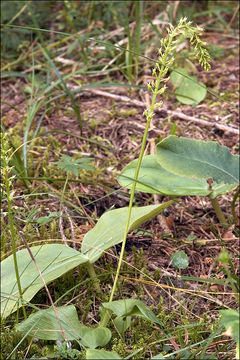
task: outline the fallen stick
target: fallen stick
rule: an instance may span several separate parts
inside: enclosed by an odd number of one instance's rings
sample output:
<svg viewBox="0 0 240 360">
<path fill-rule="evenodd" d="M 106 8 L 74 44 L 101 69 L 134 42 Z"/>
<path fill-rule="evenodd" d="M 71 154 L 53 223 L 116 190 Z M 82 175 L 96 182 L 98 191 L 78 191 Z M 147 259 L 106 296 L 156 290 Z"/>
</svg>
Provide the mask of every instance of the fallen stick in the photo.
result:
<svg viewBox="0 0 240 360">
<path fill-rule="evenodd" d="M 187 115 L 183 113 L 182 112 L 169 110 L 163 107 L 164 108 L 155 109 L 155 113 L 159 113 L 163 111 L 170 115 L 176 116 L 181 119 L 199 124 L 203 126 L 210 127 L 215 127 L 225 132 L 233 133 L 234 134 L 239 135 L 239 129 L 227 126 L 227 125 L 220 124 L 215 122 L 211 122 L 191 116 Z M 94 89 L 86 89 L 88 90 L 83 90 L 93 94 L 110 98 L 115 99 L 113 100 L 124 102 L 134 106 L 139 107 L 145 108 L 146 106 L 147 105 L 143 102 L 138 100 L 128 98 L 127 96 L 118 95 L 110 93 L 105 91 Z"/>
</svg>

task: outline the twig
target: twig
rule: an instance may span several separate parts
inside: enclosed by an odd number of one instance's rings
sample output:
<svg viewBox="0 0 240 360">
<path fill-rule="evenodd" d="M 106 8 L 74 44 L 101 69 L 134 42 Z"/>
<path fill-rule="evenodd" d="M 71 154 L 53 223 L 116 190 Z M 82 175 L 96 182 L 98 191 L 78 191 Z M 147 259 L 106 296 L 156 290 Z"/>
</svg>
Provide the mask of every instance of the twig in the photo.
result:
<svg viewBox="0 0 240 360">
<path fill-rule="evenodd" d="M 204 120 L 191 116 L 185 115 L 184 113 L 168 110 L 162 109 L 165 110 L 168 114 L 172 115 L 177 116 L 182 119 L 194 122 L 204 126 L 211 127 L 215 127 L 223 131 L 232 133 L 238 135 L 239 135 L 239 129 L 233 128 L 226 125 L 215 123 L 217 122 L 211 122 Z"/>
<path fill-rule="evenodd" d="M 225 29 L 223 34 L 227 33 L 227 32 L 229 29 L 236 16 L 237 12 L 238 14 L 239 9 L 239 5 L 238 5 L 235 10 L 233 15 L 230 21 Z"/>
<path fill-rule="evenodd" d="M 208 127 L 215 127 L 225 132 L 233 133 L 234 134 L 239 135 L 239 131 L 238 129 L 214 122 L 211 122 L 191 116 L 190 116 L 178 111 L 167 110 L 167 109 L 163 107 L 160 109 L 156 109 L 155 112 L 159 113 L 163 111 L 165 111 L 167 114 L 176 116 L 181 119 L 199 124 L 200 125 Z M 95 89 L 87 89 L 86 91 L 96 95 L 102 96 L 114 99 L 114 100 L 124 102 L 133 105 L 137 107 L 145 108 L 146 106 L 144 102 L 137 100 L 128 98 L 127 96 L 118 95 Z"/>
<path fill-rule="evenodd" d="M 34 178 L 38 177 L 39 173 L 39 170 L 42 165 L 43 160 L 40 160 L 40 161 L 35 172 L 34 177 Z M 35 179 L 32 184 L 32 188 L 36 187 L 35 186 Z"/>
<path fill-rule="evenodd" d="M 73 244 L 73 248 L 76 249 L 75 238 L 75 232 L 72 219 L 71 218 L 71 217 L 68 212 L 66 207 L 63 204 L 63 209 L 67 217 L 70 224 L 71 232 L 72 240 Z"/>
<path fill-rule="evenodd" d="M 175 23 L 176 20 L 176 17 L 177 11 L 180 1 L 181 0 L 177 0 L 179 1 L 176 1 L 173 7 L 173 12 L 172 17 Z"/>
<path fill-rule="evenodd" d="M 78 196 L 76 194 L 73 186 L 71 185 L 73 184 L 69 184 L 69 185 L 74 196 L 79 206 L 82 210 L 89 222 L 92 226 L 95 226 L 95 223 L 89 215 L 84 207 L 80 201 Z"/>
</svg>

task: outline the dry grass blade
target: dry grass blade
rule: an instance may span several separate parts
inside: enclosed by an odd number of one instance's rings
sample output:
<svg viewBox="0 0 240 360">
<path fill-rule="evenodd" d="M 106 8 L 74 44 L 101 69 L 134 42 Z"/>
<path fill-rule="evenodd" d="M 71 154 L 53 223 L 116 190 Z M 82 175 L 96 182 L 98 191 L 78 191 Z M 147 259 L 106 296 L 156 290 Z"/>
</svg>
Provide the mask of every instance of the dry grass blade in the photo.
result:
<svg viewBox="0 0 240 360">
<path fill-rule="evenodd" d="M 53 300 L 46 283 L 45 280 L 37 263 L 27 242 L 22 232 L 19 232 L 23 242 L 28 251 L 30 256 L 36 267 L 39 273 L 39 275 L 44 285 L 44 286 L 52 307 L 54 311 L 56 318 L 58 322 L 64 339 L 67 341 L 64 331 L 61 325 L 61 322 L 57 313 L 56 308 L 54 304 Z"/>
</svg>

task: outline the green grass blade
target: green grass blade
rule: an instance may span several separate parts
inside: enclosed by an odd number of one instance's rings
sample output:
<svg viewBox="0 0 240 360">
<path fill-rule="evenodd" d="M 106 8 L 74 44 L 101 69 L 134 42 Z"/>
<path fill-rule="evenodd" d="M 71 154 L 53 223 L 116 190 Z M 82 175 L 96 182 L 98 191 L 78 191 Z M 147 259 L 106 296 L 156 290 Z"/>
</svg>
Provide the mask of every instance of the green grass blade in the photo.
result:
<svg viewBox="0 0 240 360">
<path fill-rule="evenodd" d="M 37 21 L 33 12 L 32 10 L 31 13 L 32 17 L 35 27 L 36 25 L 35 31 L 37 31 L 42 47 L 39 45 L 44 55 L 51 65 L 55 72 L 57 76 L 60 80 L 63 86 L 66 93 L 69 97 L 71 101 L 72 105 L 73 108 L 77 116 L 77 117 L 79 124 L 81 130 L 83 125 L 79 108 L 75 102 L 75 101 L 71 93 L 67 87 L 65 82 L 63 78 L 56 67 L 50 56 L 49 50 L 48 50 L 46 46 L 40 30 L 39 29 L 37 22 Z"/>
</svg>

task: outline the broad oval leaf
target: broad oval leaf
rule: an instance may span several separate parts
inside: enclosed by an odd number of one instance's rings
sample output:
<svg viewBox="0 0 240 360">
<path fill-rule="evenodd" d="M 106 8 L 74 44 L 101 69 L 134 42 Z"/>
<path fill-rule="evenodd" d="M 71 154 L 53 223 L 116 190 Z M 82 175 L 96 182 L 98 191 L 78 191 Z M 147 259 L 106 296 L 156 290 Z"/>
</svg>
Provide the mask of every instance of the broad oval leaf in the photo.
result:
<svg viewBox="0 0 240 360">
<path fill-rule="evenodd" d="M 113 321 L 114 325 L 119 333 L 120 333 L 122 336 L 127 329 L 128 329 L 131 324 L 131 316 L 123 317 L 119 316 L 121 317 L 116 317 Z"/>
<path fill-rule="evenodd" d="M 170 75 L 170 80 L 172 84 L 175 88 L 178 88 L 183 82 L 185 78 L 184 74 L 185 75 L 189 76 L 188 71 L 186 68 L 177 68 L 173 70 Z"/>
<path fill-rule="evenodd" d="M 97 360 L 112 359 L 123 359 L 114 351 L 97 350 L 87 349 L 86 354 L 86 359 L 89 360 L 94 360 L 99 359 Z"/>
<path fill-rule="evenodd" d="M 31 247 L 31 251 L 34 256 L 46 283 L 48 283 L 59 277 L 63 274 L 77 266 L 88 261 L 88 259 L 77 251 L 65 245 L 59 244 L 46 244 L 44 245 Z M 15 311 L 20 307 L 19 300 L 19 293 L 15 273 L 13 255 L 11 255 L 1 262 L 1 315 L 5 317 Z M 33 297 L 44 285 L 41 279 L 38 271 L 34 263 L 31 258 L 27 249 L 24 249 L 17 252 L 17 263 L 20 276 L 20 280 L 23 296 L 23 301 L 26 303 L 30 301 Z"/>
<path fill-rule="evenodd" d="M 232 190 L 238 186 L 239 182 L 239 156 L 231 154 L 227 147 L 221 146 L 216 142 L 198 140 L 171 135 L 158 144 L 156 150 L 157 160 L 161 166 L 165 168 L 168 171 L 180 176 L 183 176 L 191 178 L 207 179 L 211 178 L 213 180 L 211 197 L 213 198 L 220 194 Z"/>
<path fill-rule="evenodd" d="M 221 310 L 219 311 L 222 316 L 221 319 L 221 324 L 225 326 L 226 331 L 225 335 L 231 336 L 235 341 L 239 343 L 240 339 L 240 329 L 239 312 L 235 310 L 231 309 L 227 309 L 229 310 Z"/>
<path fill-rule="evenodd" d="M 172 255 L 171 256 L 172 265 L 179 269 L 183 269 L 187 268 L 189 264 L 189 260 L 187 255 L 184 251 L 181 251 L 177 252 Z"/>
<path fill-rule="evenodd" d="M 163 359 L 167 359 L 160 353 L 151 358 L 151 360 L 156 360 L 159 359 L 157 360 Z"/>
<path fill-rule="evenodd" d="M 210 194 L 209 186 L 207 182 L 203 179 L 199 179 L 189 178 L 177 175 L 170 172 L 166 170 L 159 164 L 155 155 L 148 155 L 143 157 L 139 174 L 137 182 L 136 189 L 139 191 L 156 194 L 167 195 L 183 196 L 188 195 L 199 195 L 206 196 Z M 131 188 L 134 181 L 134 177 L 138 159 L 136 159 L 129 163 L 122 171 L 118 178 L 119 185 L 129 188 Z"/>
<path fill-rule="evenodd" d="M 87 233 L 84 238 L 82 243 L 81 252 L 88 258 L 90 263 L 94 263 L 103 253 L 111 247 L 123 241 L 125 226 L 128 214 L 128 207 L 124 207 L 119 209 L 111 210 L 104 213 L 100 218 L 94 228 Z M 162 204 L 152 205 L 141 207 L 132 208 L 129 230 L 130 231 L 136 228 L 143 223 L 151 219 L 159 214 L 166 208 L 173 203 L 173 201 L 169 201 Z"/>
<path fill-rule="evenodd" d="M 173 85 L 176 87 L 175 94 L 178 101 L 184 104 L 192 105 L 196 105 L 200 103 L 205 97 L 207 93 L 207 90 L 205 85 L 201 83 L 198 82 L 196 77 L 195 76 L 191 76 L 189 75 L 187 70 L 183 68 L 182 68 L 175 69 L 179 72 L 172 72 L 170 76 L 170 79 Z M 181 73 L 188 76 L 188 78 L 185 77 L 180 74 Z"/>
<path fill-rule="evenodd" d="M 33 336 L 36 338 L 46 340 L 54 340 L 67 341 L 79 339 L 82 345 L 93 349 L 99 346 L 104 346 L 111 340 L 111 332 L 109 329 L 102 327 L 91 328 L 80 323 L 78 317 L 76 308 L 72 305 L 55 308 L 58 318 L 56 316 L 55 311 L 51 308 L 43 310 L 40 310 L 30 316 L 24 321 L 16 326 L 16 330 L 25 335 Z"/>
<path fill-rule="evenodd" d="M 102 303 L 102 306 L 106 309 L 110 310 L 119 317 L 125 317 L 134 315 L 137 316 L 142 317 L 145 319 L 158 324 L 161 326 L 163 326 L 162 322 L 158 319 L 154 313 L 141 301 L 136 299 L 121 299 L 123 300 L 118 300 L 110 302 L 104 303 Z"/>
</svg>

